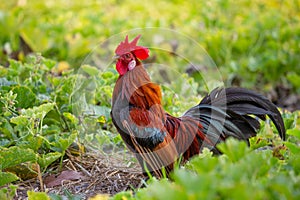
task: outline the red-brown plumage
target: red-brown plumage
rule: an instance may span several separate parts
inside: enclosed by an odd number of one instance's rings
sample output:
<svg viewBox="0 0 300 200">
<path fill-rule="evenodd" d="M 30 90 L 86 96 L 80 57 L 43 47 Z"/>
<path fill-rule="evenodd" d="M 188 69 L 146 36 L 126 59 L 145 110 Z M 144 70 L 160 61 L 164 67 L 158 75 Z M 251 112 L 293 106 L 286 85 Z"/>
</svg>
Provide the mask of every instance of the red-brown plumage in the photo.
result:
<svg viewBox="0 0 300 200">
<path fill-rule="evenodd" d="M 132 42 L 128 42 L 128 37 L 116 48 L 116 53 L 119 57 L 117 63 L 117 69 L 120 75 L 116 83 L 113 93 L 111 114 L 113 122 L 121 136 L 130 150 L 134 152 L 142 167 L 146 166 L 151 171 L 159 177 L 162 176 L 161 170 L 164 166 L 168 174 L 173 168 L 174 162 L 182 155 L 184 162 L 193 156 L 200 153 L 204 147 L 207 147 L 215 153 L 220 153 L 215 145 L 229 137 L 233 137 L 245 140 L 255 135 L 260 123 L 250 115 L 255 115 L 263 120 L 267 114 L 274 123 L 281 137 L 285 139 L 285 131 L 283 122 L 280 114 L 277 109 L 269 100 L 264 97 L 246 89 L 238 88 L 215 89 L 208 95 L 197 105 L 189 110 L 181 117 L 177 118 L 165 112 L 162 106 L 162 94 L 160 88 L 157 84 L 151 82 L 150 78 L 139 59 L 146 59 L 149 55 L 149 51 L 145 47 L 137 46 L 139 35 Z"/>
</svg>

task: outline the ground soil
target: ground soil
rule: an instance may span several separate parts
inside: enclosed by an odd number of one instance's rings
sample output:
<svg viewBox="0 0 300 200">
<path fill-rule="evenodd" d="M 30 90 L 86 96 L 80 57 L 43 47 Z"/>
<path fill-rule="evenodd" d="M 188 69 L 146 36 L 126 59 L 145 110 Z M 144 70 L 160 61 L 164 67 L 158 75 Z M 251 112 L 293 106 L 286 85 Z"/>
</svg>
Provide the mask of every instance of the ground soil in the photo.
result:
<svg viewBox="0 0 300 200">
<path fill-rule="evenodd" d="M 141 169 L 134 160 L 130 154 L 119 153 L 109 154 L 97 152 L 88 152 L 81 156 L 76 156 L 70 155 L 64 160 L 62 169 L 60 169 L 60 163 L 58 162 L 52 165 L 47 171 L 52 171 L 44 174 L 42 178 L 42 185 L 38 178 L 38 177 L 17 183 L 18 187 L 17 193 L 14 199 L 23 200 L 27 198 L 27 190 L 36 191 L 45 191 L 49 194 L 57 194 L 61 196 L 67 197 L 67 193 L 69 193 L 73 196 L 77 196 L 81 199 L 87 199 L 98 194 L 104 194 L 113 195 L 122 191 L 131 190 L 133 191 L 137 188 L 143 187 L 145 182 L 146 177 L 142 173 Z M 73 180 L 64 180 L 58 185 L 49 187 L 53 181 L 47 184 L 47 179 L 54 174 L 56 178 L 64 171 L 74 171 L 81 175 Z M 132 162 L 129 161 L 131 158 Z"/>
</svg>

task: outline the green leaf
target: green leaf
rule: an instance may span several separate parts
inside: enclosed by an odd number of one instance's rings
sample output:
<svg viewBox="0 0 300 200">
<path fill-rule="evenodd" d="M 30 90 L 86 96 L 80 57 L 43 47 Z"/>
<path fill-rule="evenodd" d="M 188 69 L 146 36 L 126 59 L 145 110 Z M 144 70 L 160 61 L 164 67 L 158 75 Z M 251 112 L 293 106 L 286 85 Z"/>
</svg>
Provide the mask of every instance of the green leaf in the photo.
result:
<svg viewBox="0 0 300 200">
<path fill-rule="evenodd" d="M 36 96 L 32 91 L 31 89 L 25 86 L 15 86 L 12 90 L 14 94 L 17 94 L 16 101 L 16 107 L 21 108 L 25 108 L 32 107 L 34 104 L 36 100 Z"/>
<path fill-rule="evenodd" d="M 109 119 L 110 115 L 110 110 L 111 110 L 110 108 L 106 106 L 102 106 L 94 105 L 89 104 L 86 111 L 85 110 L 86 114 L 87 114 L 97 117 L 99 120 L 101 116 L 102 117 L 105 117 L 106 120 Z"/>
<path fill-rule="evenodd" d="M 11 118 L 10 122 L 17 125 L 24 126 L 28 126 L 30 124 L 29 117 L 21 115 L 16 117 Z"/>
<path fill-rule="evenodd" d="M 250 152 L 250 150 L 247 146 L 246 142 L 237 140 L 232 138 L 229 138 L 224 142 L 217 145 L 217 148 L 223 153 L 228 156 L 231 161 L 236 162 L 248 153 Z"/>
<path fill-rule="evenodd" d="M 57 134 L 61 132 L 61 130 L 59 126 L 58 125 L 54 125 L 52 124 L 52 125 L 44 127 L 43 128 L 43 135 L 47 135 L 46 136 L 48 135 Z M 51 121 L 51 123 L 56 123 L 56 121 L 54 120 L 48 120 L 49 124 Z M 47 121 L 46 118 L 45 121 Z"/>
<path fill-rule="evenodd" d="M 40 52 L 44 50 L 48 47 L 49 43 L 49 41 L 47 37 L 45 37 L 45 36 L 42 29 L 34 29 L 31 27 L 35 24 L 31 24 L 31 26 L 24 26 L 20 32 L 21 37 L 22 37 L 28 46 L 35 52 Z M 34 36 L 36 37 L 31 37 Z"/>
<path fill-rule="evenodd" d="M 212 199 L 216 198 L 217 193 L 213 193 L 209 191 L 217 186 L 216 185 L 215 180 L 211 177 L 209 173 L 202 173 L 198 175 L 200 176 L 195 176 L 195 174 L 188 171 L 180 170 L 179 170 L 175 173 L 174 178 L 177 183 L 182 189 L 181 195 L 179 192 L 175 197 L 180 194 L 183 198 L 178 198 L 178 197 L 175 199 L 193 199 L 194 196 L 194 199 Z M 172 198 L 165 198 L 168 199 L 174 199 Z"/>
<path fill-rule="evenodd" d="M 25 116 L 32 117 L 36 119 L 43 119 L 47 113 L 53 109 L 55 104 L 56 103 L 44 103 L 46 104 L 42 104 L 42 105 L 31 108 L 25 109 L 27 110 L 22 110 L 22 115 Z"/>
<path fill-rule="evenodd" d="M 300 130 L 295 128 L 293 129 L 289 129 L 285 132 L 289 135 L 292 135 L 298 138 L 299 140 L 300 138 Z"/>
<path fill-rule="evenodd" d="M 63 115 L 66 119 L 70 120 L 71 123 L 75 125 L 78 124 L 79 120 L 72 114 L 68 112 L 64 112 Z"/>
<path fill-rule="evenodd" d="M 286 141 L 288 142 L 284 142 L 284 143 L 289 149 L 293 154 L 297 154 L 300 153 L 300 146 L 299 145 Z"/>
<path fill-rule="evenodd" d="M 49 59 L 43 58 L 43 63 L 48 69 L 52 69 L 56 64 L 56 61 Z"/>
<path fill-rule="evenodd" d="M 113 77 L 115 75 L 113 73 L 109 71 L 106 71 L 101 74 L 101 75 L 103 78 L 104 79 L 109 79 Z"/>
<path fill-rule="evenodd" d="M 50 200 L 50 197 L 46 194 L 48 193 L 42 192 L 37 192 L 31 191 L 27 191 L 28 199 L 29 200 Z"/>
<path fill-rule="evenodd" d="M 73 133 L 69 135 L 70 134 L 66 133 L 60 136 L 59 135 L 55 135 L 55 141 L 51 142 L 51 145 L 54 147 L 53 150 L 61 152 L 64 152 L 75 140 L 77 136 L 77 132 L 73 132 Z"/>
<path fill-rule="evenodd" d="M 297 72 L 290 72 L 287 74 L 287 78 L 292 84 L 295 88 L 300 88 L 300 75 L 298 74 L 295 73 Z"/>
<path fill-rule="evenodd" d="M 3 118 L 0 121 L 0 130 L 6 138 L 13 140 L 17 139 L 17 137 L 12 126 L 7 119 Z"/>
<path fill-rule="evenodd" d="M 193 157 L 188 164 L 184 166 L 195 171 L 200 174 L 201 173 L 207 173 L 215 169 L 215 165 L 216 167 L 218 163 L 218 158 L 216 157 L 212 157 L 212 152 L 205 148 L 202 153 L 197 156 Z"/>
<path fill-rule="evenodd" d="M 41 168 L 45 168 L 47 167 L 56 160 L 62 156 L 63 155 L 59 152 L 53 152 L 51 153 L 45 154 L 41 154 L 40 157 L 39 155 L 37 161 Z"/>
<path fill-rule="evenodd" d="M 95 75 L 99 74 L 99 71 L 96 67 L 88 65 L 83 65 L 81 68 L 82 70 L 91 76 L 95 76 Z"/>
<path fill-rule="evenodd" d="M 8 167 L 11 167 L 19 164 L 24 162 L 31 161 L 36 161 L 36 155 L 32 149 L 23 149 L 16 146 L 13 147 L 0 149 L 0 170 L 2 170 Z"/>
<path fill-rule="evenodd" d="M 6 184 L 10 183 L 19 179 L 16 175 L 9 172 L 1 172 L 0 170 L 0 187 Z M 1 197 L 1 193 L 0 196 Z M 1 199 L 3 198 L 0 198 Z"/>
<path fill-rule="evenodd" d="M 40 148 L 45 140 L 45 138 L 39 135 L 27 134 L 26 134 L 22 140 L 17 141 L 17 146 L 24 149 L 31 149 L 35 152 L 37 152 Z"/>
<path fill-rule="evenodd" d="M 298 175 L 299 178 L 300 170 L 300 156 L 299 154 L 295 155 L 295 154 L 290 157 L 292 158 L 289 158 L 288 162 L 293 168 L 295 174 Z"/>
<path fill-rule="evenodd" d="M 263 138 L 256 136 L 257 137 L 253 137 L 249 139 L 251 149 L 257 149 L 263 147 L 264 147 L 270 144 L 270 140 L 269 142 L 268 138 Z"/>
</svg>

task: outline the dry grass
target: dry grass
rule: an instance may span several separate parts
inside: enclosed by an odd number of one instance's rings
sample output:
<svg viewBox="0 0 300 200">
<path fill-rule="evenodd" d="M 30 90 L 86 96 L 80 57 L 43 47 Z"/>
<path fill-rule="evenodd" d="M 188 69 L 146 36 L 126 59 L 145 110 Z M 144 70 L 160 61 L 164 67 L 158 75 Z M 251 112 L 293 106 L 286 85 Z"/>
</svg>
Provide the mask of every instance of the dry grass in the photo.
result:
<svg viewBox="0 0 300 200">
<path fill-rule="evenodd" d="M 74 195 L 79 195 L 82 199 L 86 199 L 97 194 L 107 194 L 112 195 L 122 191 L 131 190 L 142 187 L 144 182 L 145 177 L 142 175 L 141 168 L 135 163 L 127 162 L 128 158 L 132 157 L 132 155 L 121 153 L 114 153 L 113 155 L 109 155 L 92 153 L 86 153 L 85 155 L 79 156 L 75 156 L 68 154 L 68 158 L 64 160 L 62 170 L 59 170 L 60 165 L 57 163 L 48 168 L 48 172 L 43 175 L 43 188 L 41 188 L 40 181 L 36 178 L 24 181 L 18 183 L 18 188 L 16 197 L 13 199 L 27 199 L 27 190 L 40 191 L 44 190 L 49 194 L 53 193 L 66 196 L 66 191 Z M 82 178 L 75 180 L 63 180 L 60 185 L 52 187 L 47 187 L 47 178 L 50 174 L 54 174 L 58 176 L 61 172 L 66 170 L 70 170 L 82 173 Z"/>
</svg>

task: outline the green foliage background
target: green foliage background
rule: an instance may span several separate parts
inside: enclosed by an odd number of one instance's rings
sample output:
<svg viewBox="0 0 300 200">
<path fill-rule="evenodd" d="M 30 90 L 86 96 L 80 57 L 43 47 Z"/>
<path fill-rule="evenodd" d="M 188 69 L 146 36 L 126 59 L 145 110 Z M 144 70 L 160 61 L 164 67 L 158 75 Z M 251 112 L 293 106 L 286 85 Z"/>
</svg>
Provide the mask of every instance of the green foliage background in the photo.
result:
<svg viewBox="0 0 300 200">
<path fill-rule="evenodd" d="M 100 72 L 93 66 L 82 66 L 83 74 L 76 73 L 87 54 L 98 44 L 113 35 L 133 28 L 156 27 L 169 28 L 185 34 L 199 42 L 207 51 L 219 68 L 228 86 L 237 81 L 242 86 L 263 91 L 268 91 L 280 85 L 290 88 L 295 93 L 300 93 L 300 2 L 296 0 L 281 1 L 277 0 L 245 0 L 237 1 L 229 0 L 195 1 L 158 1 L 138 2 L 133 0 L 115 1 L 57 1 L 18 0 L 0 2 L 0 105 L 0 186 L 5 186 L 0 191 L 0 199 L 13 197 L 16 189 L 13 185 L 6 185 L 19 179 L 21 175 L 9 172 L 20 164 L 29 163 L 39 167 L 42 173 L 46 171 L 48 166 L 57 160 L 62 160 L 66 151 L 74 141 L 78 143 L 85 141 L 94 147 L 99 149 L 124 148 L 122 141 L 112 125 L 109 114 L 112 89 L 118 75 L 113 68 L 105 72 Z M 160 180 L 151 179 L 147 188 L 132 192 L 118 193 L 113 199 L 202 199 L 300 199 L 300 156 L 300 125 L 299 112 L 289 113 L 283 111 L 283 116 L 289 137 L 285 143 L 279 140 L 275 128 L 268 123 L 263 123 L 259 134 L 251 140 L 250 148 L 243 143 L 231 140 L 219 146 L 224 152 L 223 156 L 213 157 L 207 151 L 191 160 L 185 167 L 175 171 L 172 182 L 166 179 Z M 86 113 L 79 116 L 73 110 L 77 106 L 74 100 L 77 80 L 91 80 L 96 87 L 95 98 L 85 103 L 92 107 L 93 115 Z M 164 87 L 164 106 L 169 112 L 177 114 L 183 111 L 193 102 L 197 103 L 200 95 L 196 94 L 188 99 L 184 97 L 174 98 L 174 94 Z M 183 77 L 195 88 L 200 80 L 189 78 L 184 73 Z M 255 149 L 273 144 L 276 150 L 259 151 Z M 180 90 L 181 81 L 172 83 Z M 32 50 L 35 55 L 27 55 Z M 33 171 L 33 167 L 29 164 L 28 168 Z M 83 81 L 88 86 L 90 81 Z M 287 148 L 281 148 L 283 143 Z M 34 192 L 29 193 L 34 197 Z"/>
<path fill-rule="evenodd" d="M 300 60 L 299 56 L 300 24 L 300 4 L 298 0 L 280 1 L 282 0 L 262 1 L 257 0 L 251 1 L 247 0 L 237 1 L 228 0 L 198 1 L 194 0 L 186 1 L 165 1 L 137 2 L 132 0 L 118 1 L 61 1 L 55 0 L 51 1 L 20 0 L 2 2 L 0 6 L 1 13 L 0 18 L 1 34 L 0 41 L 2 49 L 6 47 L 14 51 L 22 50 L 19 37 L 22 37 L 33 51 L 40 52 L 46 57 L 56 60 L 66 60 L 76 67 L 80 64 L 83 58 L 100 42 L 117 33 L 135 28 L 152 27 L 159 27 L 170 28 L 189 35 L 202 45 L 220 68 L 227 74 L 224 78 L 230 83 L 234 79 L 242 80 L 241 85 L 249 87 L 253 87 L 258 84 L 269 88 L 277 84 L 284 84 L 299 92 L 299 86 Z M 6 56 L 1 50 L 0 55 L 2 65 L 6 60 Z"/>
</svg>

